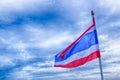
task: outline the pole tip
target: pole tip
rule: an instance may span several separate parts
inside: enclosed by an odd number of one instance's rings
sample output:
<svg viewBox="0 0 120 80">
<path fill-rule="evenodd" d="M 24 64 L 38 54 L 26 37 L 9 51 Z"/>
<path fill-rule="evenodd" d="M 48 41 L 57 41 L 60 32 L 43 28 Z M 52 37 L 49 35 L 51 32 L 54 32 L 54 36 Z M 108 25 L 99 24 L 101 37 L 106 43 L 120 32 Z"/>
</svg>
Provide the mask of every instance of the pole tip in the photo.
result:
<svg viewBox="0 0 120 80">
<path fill-rule="evenodd" d="M 94 11 L 92 9 L 91 13 L 92 17 L 94 15 Z"/>
<path fill-rule="evenodd" d="M 93 18 L 94 16 L 94 11 L 92 9 L 91 14 Z"/>
</svg>

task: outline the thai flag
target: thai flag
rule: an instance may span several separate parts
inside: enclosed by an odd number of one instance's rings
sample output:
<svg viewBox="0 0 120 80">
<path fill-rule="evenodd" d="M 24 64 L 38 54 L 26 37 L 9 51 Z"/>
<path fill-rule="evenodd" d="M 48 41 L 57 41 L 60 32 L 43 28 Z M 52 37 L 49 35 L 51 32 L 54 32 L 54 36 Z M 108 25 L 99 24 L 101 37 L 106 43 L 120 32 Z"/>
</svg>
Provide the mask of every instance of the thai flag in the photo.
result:
<svg viewBox="0 0 120 80">
<path fill-rule="evenodd" d="M 55 63 L 54 67 L 70 68 L 78 67 L 79 66 L 85 64 L 85 63 L 97 58 L 100 58 L 100 52 L 98 44 L 97 32 L 96 31 L 95 22 L 94 18 L 92 19 L 93 23 L 87 30 L 86 28 L 86 31 L 81 35 L 71 44 L 65 49 L 59 53 L 55 56 Z"/>
</svg>

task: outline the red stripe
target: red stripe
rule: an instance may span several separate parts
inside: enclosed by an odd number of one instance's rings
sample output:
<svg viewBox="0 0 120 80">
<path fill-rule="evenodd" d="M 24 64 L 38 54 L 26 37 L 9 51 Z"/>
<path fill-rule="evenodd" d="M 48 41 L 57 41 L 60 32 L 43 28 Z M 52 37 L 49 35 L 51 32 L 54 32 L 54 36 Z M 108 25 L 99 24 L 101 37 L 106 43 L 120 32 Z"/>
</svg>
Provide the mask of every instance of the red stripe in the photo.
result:
<svg viewBox="0 0 120 80">
<path fill-rule="evenodd" d="M 91 26 L 87 29 L 85 29 L 87 30 L 83 32 L 85 33 L 83 33 L 71 44 L 66 48 L 65 47 L 65 51 L 64 49 L 63 51 L 60 55 L 60 56 L 58 57 L 63 58 L 66 53 L 78 40 L 87 32 L 93 27 L 95 26 L 95 19 L 93 17 L 92 22 L 93 22 Z"/>
<path fill-rule="evenodd" d="M 100 50 L 96 51 L 90 54 L 89 56 L 76 60 L 64 65 L 54 65 L 54 67 L 59 67 L 68 68 L 72 68 L 85 64 L 85 63 L 97 58 L 100 58 L 100 51 L 98 51 Z"/>
</svg>

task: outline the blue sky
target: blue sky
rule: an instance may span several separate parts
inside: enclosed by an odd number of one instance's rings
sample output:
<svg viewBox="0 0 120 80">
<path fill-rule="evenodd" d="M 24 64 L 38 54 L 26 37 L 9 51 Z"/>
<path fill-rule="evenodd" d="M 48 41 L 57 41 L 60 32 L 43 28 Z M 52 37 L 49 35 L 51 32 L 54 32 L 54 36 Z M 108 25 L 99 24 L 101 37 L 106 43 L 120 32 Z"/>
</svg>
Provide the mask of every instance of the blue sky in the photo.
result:
<svg viewBox="0 0 120 80">
<path fill-rule="evenodd" d="M 99 69 L 98 59 L 92 61 L 82 66 L 76 68 L 70 69 L 55 68 L 53 67 L 54 63 L 54 57 L 56 54 L 67 46 L 79 36 L 85 29 L 91 25 L 91 18 L 90 11 L 94 9 L 97 25 L 98 36 L 99 40 L 101 53 L 102 57 L 102 61 L 104 76 L 105 80 L 120 80 L 120 75 L 119 77 L 120 71 L 120 44 L 120 14 L 120 8 L 119 10 L 120 5 L 120 1 L 118 0 L 94 0 L 90 1 L 86 0 L 1 0 L 0 3 L 0 80 L 100 80 L 100 76 Z"/>
</svg>

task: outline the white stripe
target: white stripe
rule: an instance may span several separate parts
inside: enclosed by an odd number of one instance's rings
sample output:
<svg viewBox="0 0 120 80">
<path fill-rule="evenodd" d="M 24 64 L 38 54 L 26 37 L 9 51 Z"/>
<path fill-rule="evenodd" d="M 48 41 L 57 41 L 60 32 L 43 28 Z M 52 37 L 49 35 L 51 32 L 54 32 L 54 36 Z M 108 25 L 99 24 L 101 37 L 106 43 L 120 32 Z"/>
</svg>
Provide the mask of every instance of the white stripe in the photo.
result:
<svg viewBox="0 0 120 80">
<path fill-rule="evenodd" d="M 55 62 L 55 65 L 64 65 L 69 63 L 75 60 L 85 57 L 98 50 L 99 48 L 97 43 L 96 45 L 94 45 L 87 49 L 83 51 L 76 53 L 65 60 L 63 61 Z"/>
</svg>

